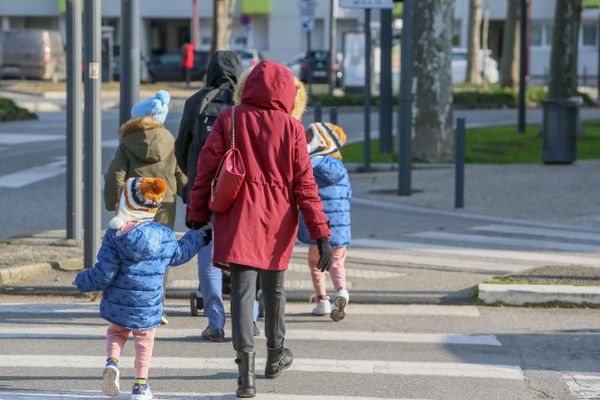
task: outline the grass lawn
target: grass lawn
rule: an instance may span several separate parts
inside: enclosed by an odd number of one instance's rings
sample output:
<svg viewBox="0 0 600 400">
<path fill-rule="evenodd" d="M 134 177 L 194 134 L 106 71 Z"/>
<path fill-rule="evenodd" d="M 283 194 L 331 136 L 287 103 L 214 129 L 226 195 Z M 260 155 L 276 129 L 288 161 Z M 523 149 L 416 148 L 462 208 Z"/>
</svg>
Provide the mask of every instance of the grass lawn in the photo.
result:
<svg viewBox="0 0 600 400">
<path fill-rule="evenodd" d="M 539 134 L 539 125 L 528 125 L 525 134 L 518 134 L 515 125 L 467 129 L 466 138 L 466 162 L 484 164 L 538 163 L 542 163 L 542 140 Z M 600 159 L 600 120 L 583 121 L 586 136 L 577 139 L 577 160 Z M 342 151 L 345 163 L 362 163 L 364 155 L 364 143 L 356 143 L 346 147 Z M 371 146 L 371 163 L 390 163 L 397 162 L 397 155 L 383 154 L 379 152 L 379 141 L 374 139 Z"/>
</svg>

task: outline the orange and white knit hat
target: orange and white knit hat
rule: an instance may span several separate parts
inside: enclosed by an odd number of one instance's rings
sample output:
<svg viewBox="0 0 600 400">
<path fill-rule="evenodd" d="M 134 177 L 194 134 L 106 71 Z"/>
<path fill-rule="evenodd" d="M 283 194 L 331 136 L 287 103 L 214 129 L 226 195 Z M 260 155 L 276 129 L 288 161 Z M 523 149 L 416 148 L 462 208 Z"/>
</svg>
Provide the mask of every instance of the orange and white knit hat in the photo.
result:
<svg viewBox="0 0 600 400">
<path fill-rule="evenodd" d="M 165 181 L 159 178 L 152 178 L 138 177 L 136 178 L 129 178 L 122 188 L 120 193 L 119 204 L 116 215 L 109 221 L 109 226 L 114 229 L 119 229 L 124 226 L 127 222 L 134 221 L 144 221 L 154 219 L 156 213 L 162 202 L 167 189 Z"/>
<path fill-rule="evenodd" d="M 312 134 L 312 139 L 308 143 L 308 149 L 310 157 L 319 156 L 330 155 L 341 159 L 340 149 L 346 144 L 346 134 L 340 126 L 327 122 L 316 122 L 309 125 L 308 128 Z"/>
</svg>

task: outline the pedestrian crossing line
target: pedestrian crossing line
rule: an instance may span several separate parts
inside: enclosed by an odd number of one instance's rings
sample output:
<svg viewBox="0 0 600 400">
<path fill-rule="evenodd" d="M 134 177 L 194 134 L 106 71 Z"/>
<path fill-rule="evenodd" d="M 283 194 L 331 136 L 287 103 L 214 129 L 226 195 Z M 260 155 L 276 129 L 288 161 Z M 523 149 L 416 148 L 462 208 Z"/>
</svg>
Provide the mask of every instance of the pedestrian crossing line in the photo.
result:
<svg viewBox="0 0 600 400">
<path fill-rule="evenodd" d="M 462 234 L 451 232 L 438 232 L 430 231 L 412 234 L 410 236 L 425 239 L 429 239 L 453 241 L 482 244 L 510 246 L 520 248 L 535 249 L 533 248 L 555 251 L 582 252 L 600 253 L 600 246 L 582 244 L 548 241 L 535 240 L 531 239 L 513 238 L 485 236 L 476 235 Z"/>
<path fill-rule="evenodd" d="M 0 133 L 0 145 L 12 145 L 27 144 L 39 142 L 55 141 L 60 140 L 65 140 L 65 135 L 42 134 L 24 133 Z"/>
<path fill-rule="evenodd" d="M 323 359 L 307 359 L 295 358 L 290 371 L 317 373 L 318 372 L 369 375 L 421 376 L 480 378 L 514 380 L 524 380 L 523 370 L 517 365 L 441 362 L 357 360 Z M 0 355 L 0 368 L 25 368 L 98 369 L 103 363 L 103 356 L 69 355 L 20 355 Z M 180 370 L 212 370 L 236 372 L 237 368 L 232 358 L 163 357 L 153 357 L 153 364 L 161 366 L 161 369 Z M 122 368 L 133 369 L 134 357 L 123 357 L 120 361 Z M 264 364 L 267 359 L 257 358 L 255 364 Z"/>
<path fill-rule="evenodd" d="M 174 289 L 187 289 L 191 291 L 197 290 L 199 284 L 198 280 L 190 279 L 185 280 L 170 280 L 167 285 L 167 288 Z M 314 290 L 313 282 L 309 279 L 305 280 L 301 280 L 285 279 L 285 289 L 306 290 Z M 346 289 L 352 289 L 353 285 L 352 281 L 348 280 L 346 282 Z"/>
<path fill-rule="evenodd" d="M 18 188 L 37 182 L 65 173 L 66 169 L 66 157 L 59 157 L 57 160 L 47 164 L 26 169 L 10 174 L 5 175 L 0 177 L 0 188 Z"/>
<path fill-rule="evenodd" d="M 25 391 L 21 390 L 17 391 L 0 390 L 0 400 L 57 400 L 61 399 L 68 400 L 105 399 L 108 398 L 99 391 L 70 391 L 66 390 L 56 391 Z M 326 395 L 279 394 L 273 393 L 257 393 L 257 398 L 268 400 L 371 400 L 418 400 L 416 399 L 385 398 L 377 397 L 344 396 Z M 198 393 L 160 392 L 154 392 L 155 398 L 163 400 L 232 400 L 237 399 L 236 395 L 232 393 L 211 393 L 199 395 Z M 117 397 L 112 397 L 117 400 L 130 399 L 130 393 L 122 393 Z"/>
<path fill-rule="evenodd" d="M 363 247 L 402 250 L 425 253 L 446 254 L 459 256 L 476 257 L 520 261 L 530 261 L 537 264 L 542 263 L 556 265 L 568 265 L 577 264 L 587 266 L 600 268 L 600 259 L 597 257 L 587 257 L 579 255 L 571 255 L 526 251 L 504 250 L 496 250 L 457 246 L 438 245 L 422 243 L 408 242 L 401 242 L 367 239 L 359 239 L 353 241 L 354 245 Z M 398 253 L 382 254 L 381 258 L 387 261 L 392 261 L 397 257 Z M 358 254 L 358 249 L 354 249 L 353 252 Z"/>
<path fill-rule="evenodd" d="M 433 305 L 403 305 L 381 304 L 352 304 L 351 315 L 367 315 L 371 316 L 378 315 L 403 316 L 441 316 L 475 318 L 480 317 L 479 310 L 475 306 Z M 49 303 L 43 304 L 21 303 L 0 303 L 0 313 L 36 314 L 40 315 L 73 314 L 94 317 L 99 317 L 99 303 Z M 287 303 L 286 308 L 286 315 L 304 315 L 313 307 L 308 303 Z M 164 311 L 168 314 L 182 312 L 189 313 L 189 304 L 179 304 L 167 303 Z"/>
<path fill-rule="evenodd" d="M 312 341 L 360 342 L 428 344 L 481 346 L 502 347 L 501 342 L 493 335 L 421 333 L 375 332 L 371 331 L 309 330 L 293 329 L 286 332 L 286 339 Z M 105 339 L 106 328 L 101 326 L 77 327 L 69 325 L 45 327 L 36 326 L 28 327 L 12 327 L 0 328 L 0 339 Z M 200 333 L 199 329 L 180 329 L 164 327 L 158 330 L 156 335 L 157 339 L 184 339 L 194 337 L 199 337 Z"/>
<path fill-rule="evenodd" d="M 399 277 L 407 276 L 407 273 L 391 272 L 367 269 L 346 268 L 346 276 L 351 278 L 374 279 L 396 278 Z M 302 264 L 294 263 L 290 264 L 287 271 L 294 272 L 303 272 L 307 273 L 311 271 L 310 270 L 307 264 Z"/>
<path fill-rule="evenodd" d="M 574 397 L 574 398 L 579 400 L 598 399 L 600 398 L 600 376 L 596 375 L 570 374 L 564 374 L 563 378 L 570 392 Z"/>
<path fill-rule="evenodd" d="M 524 236 L 537 236 L 555 238 L 561 238 L 575 240 L 600 241 L 600 234 L 567 230 L 563 230 L 540 228 L 509 225 L 487 225 L 483 226 L 470 227 L 469 229 L 481 232 L 487 232 L 526 235 Z"/>
</svg>

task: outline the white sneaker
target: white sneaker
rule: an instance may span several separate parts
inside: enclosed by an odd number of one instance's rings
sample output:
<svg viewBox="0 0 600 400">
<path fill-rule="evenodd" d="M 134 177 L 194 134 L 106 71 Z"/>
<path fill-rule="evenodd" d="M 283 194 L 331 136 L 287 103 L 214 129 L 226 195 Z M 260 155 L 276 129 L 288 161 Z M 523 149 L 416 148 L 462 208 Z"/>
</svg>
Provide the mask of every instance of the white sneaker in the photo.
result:
<svg viewBox="0 0 600 400">
<path fill-rule="evenodd" d="M 334 302 L 335 307 L 330 314 L 330 318 L 335 321 L 340 321 L 345 318 L 346 308 L 349 302 L 349 292 L 345 289 L 340 289 L 336 294 Z"/>
<path fill-rule="evenodd" d="M 315 307 L 313 308 L 312 313 L 313 315 L 320 316 L 326 315 L 331 313 L 331 306 L 328 298 L 324 300 L 318 300 L 318 301 Z"/>
<path fill-rule="evenodd" d="M 119 375 L 120 375 L 118 367 L 112 363 L 108 363 L 103 370 L 103 377 L 102 390 L 104 395 L 114 397 L 119 396 L 120 392 L 119 383 Z"/>
</svg>

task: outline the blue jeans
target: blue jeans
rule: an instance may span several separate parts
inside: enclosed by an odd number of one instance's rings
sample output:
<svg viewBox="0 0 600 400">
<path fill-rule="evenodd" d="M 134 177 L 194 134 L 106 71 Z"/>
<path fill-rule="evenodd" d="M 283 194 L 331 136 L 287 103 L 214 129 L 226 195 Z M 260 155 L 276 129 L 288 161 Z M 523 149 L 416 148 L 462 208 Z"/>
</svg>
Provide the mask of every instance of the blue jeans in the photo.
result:
<svg viewBox="0 0 600 400">
<path fill-rule="evenodd" d="M 204 314 L 208 320 L 208 325 L 211 329 L 220 330 L 224 330 L 225 320 L 225 311 L 222 298 L 222 273 L 221 269 L 214 267 L 212 262 L 214 251 L 214 239 L 209 246 L 204 246 L 198 254 L 198 275 L 204 308 Z M 254 305 L 254 321 L 256 321 L 258 314 L 258 304 L 255 300 Z"/>
</svg>

